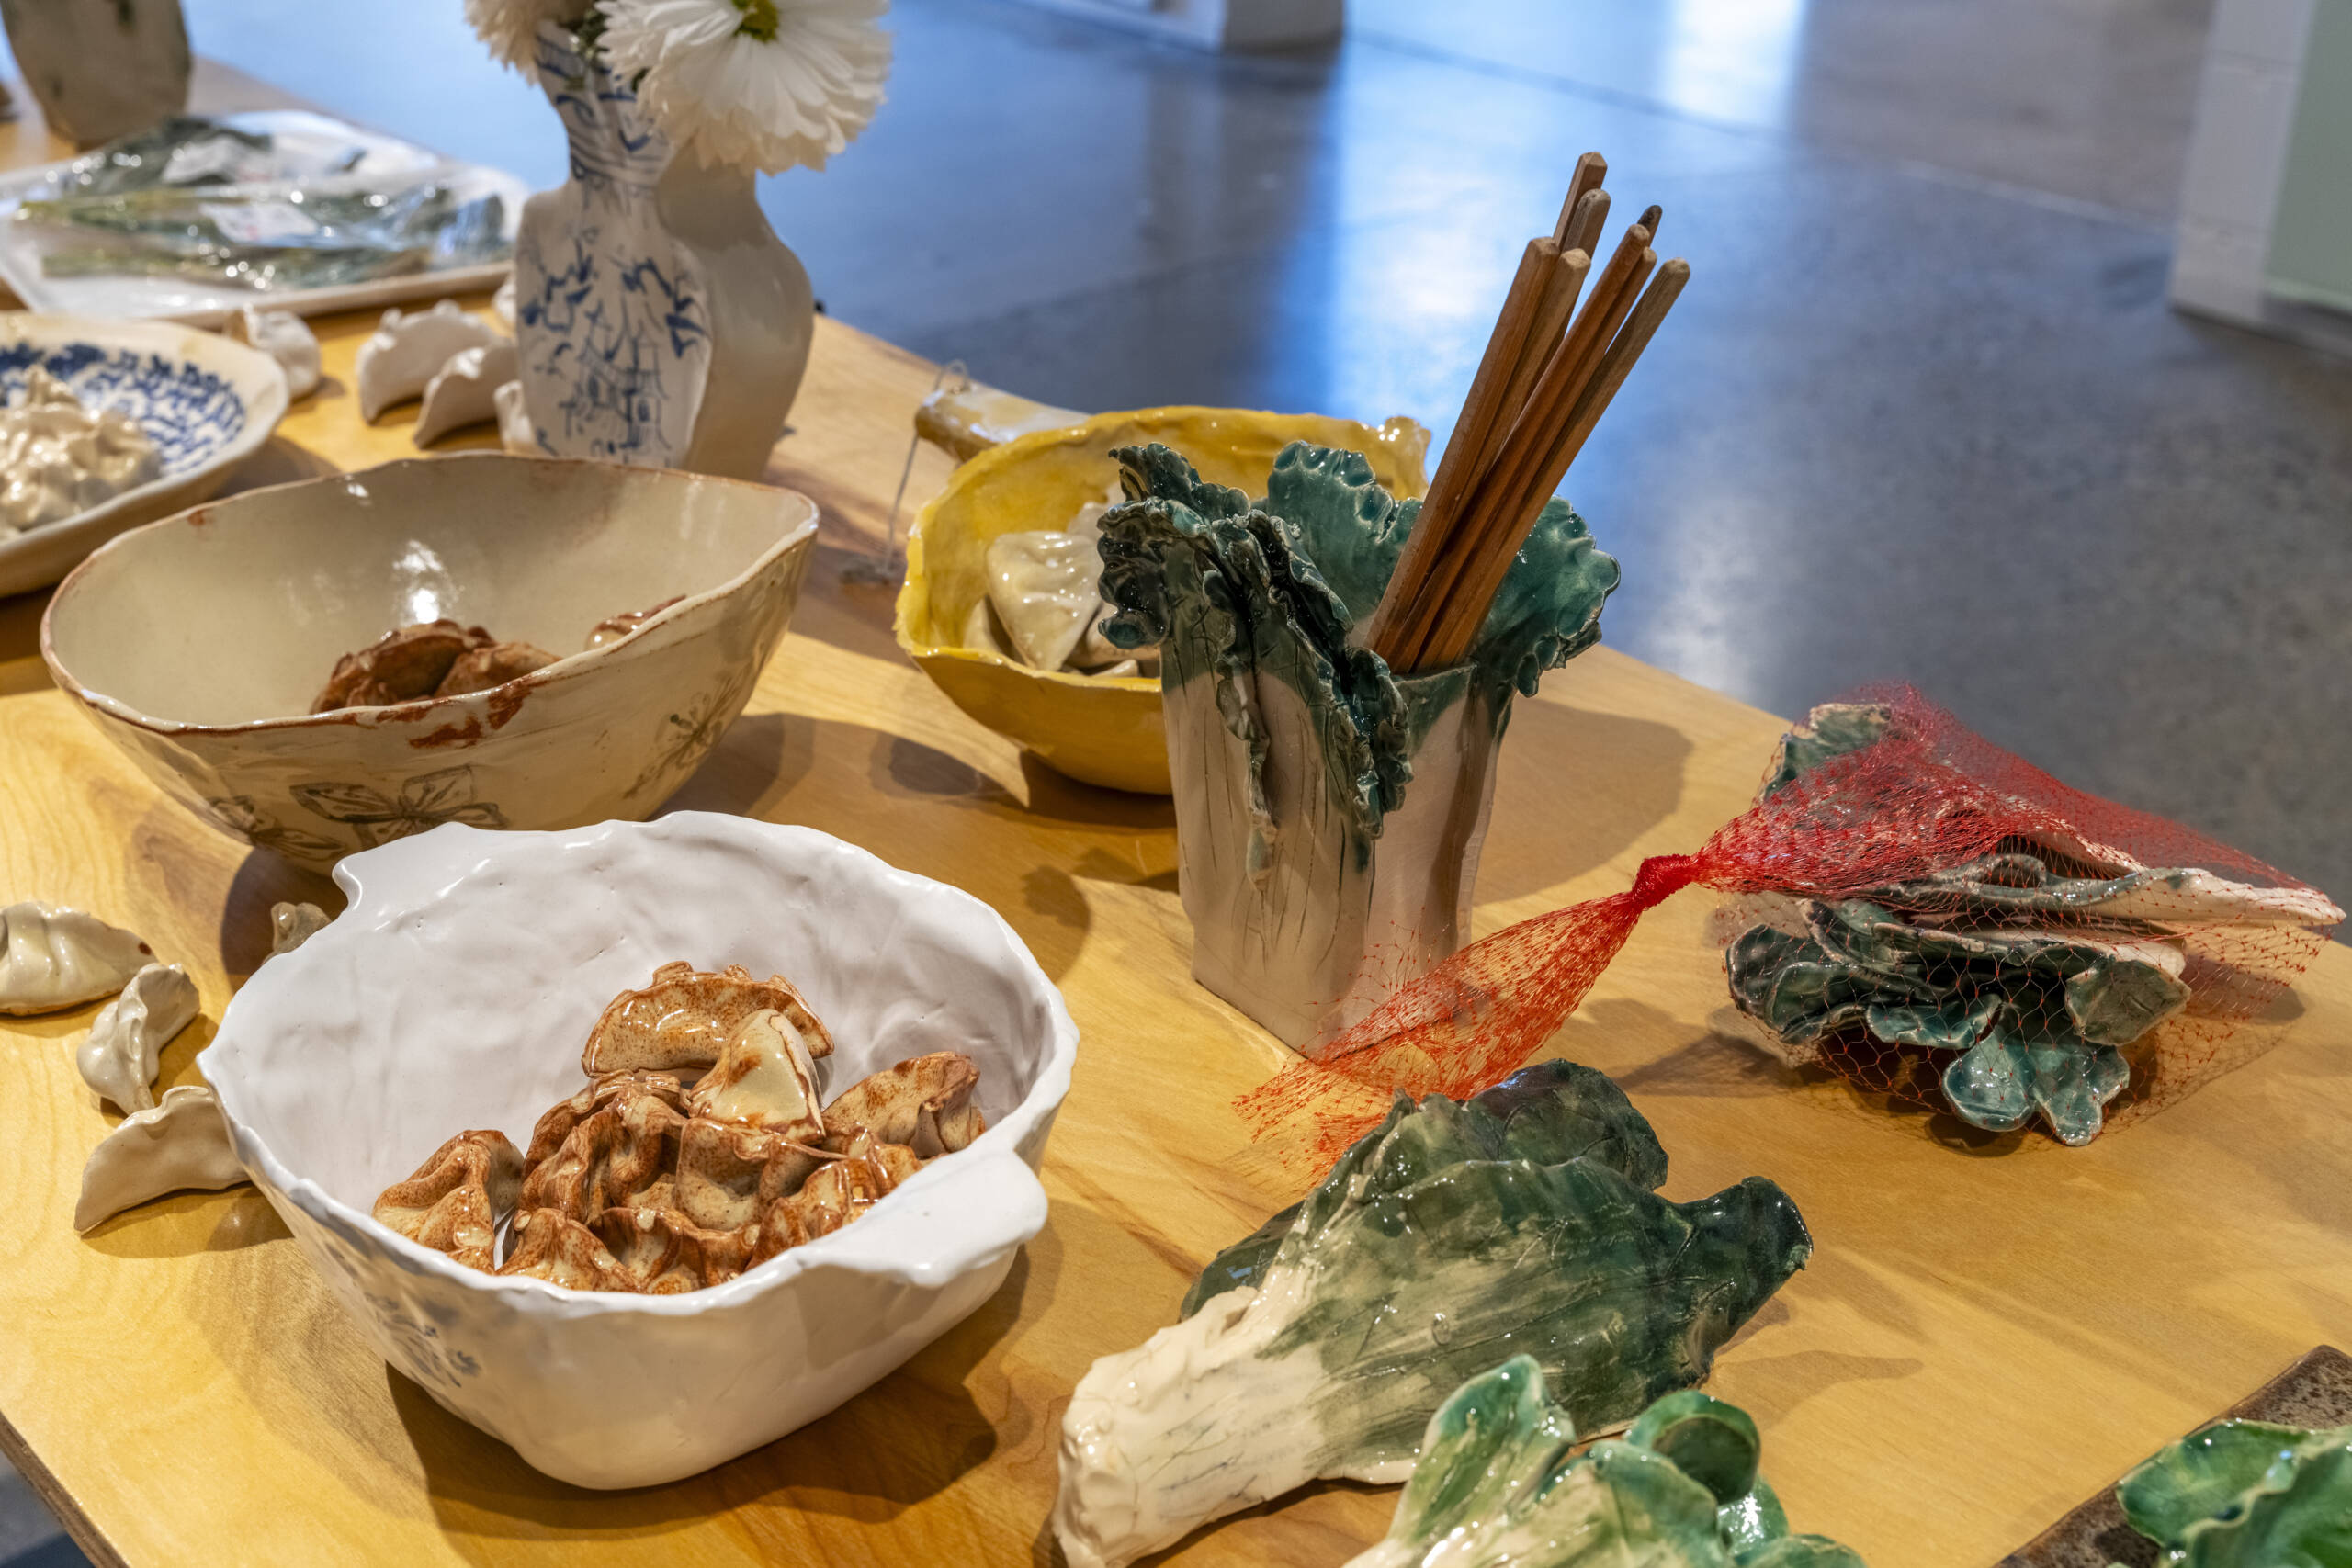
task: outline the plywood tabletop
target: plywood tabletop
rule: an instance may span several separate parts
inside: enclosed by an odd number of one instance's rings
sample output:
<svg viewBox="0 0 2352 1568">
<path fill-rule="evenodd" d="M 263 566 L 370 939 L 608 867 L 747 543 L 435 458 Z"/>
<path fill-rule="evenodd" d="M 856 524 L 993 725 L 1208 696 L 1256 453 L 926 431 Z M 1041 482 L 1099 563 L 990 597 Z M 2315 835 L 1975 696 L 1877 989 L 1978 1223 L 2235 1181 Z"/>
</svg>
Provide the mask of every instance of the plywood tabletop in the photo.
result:
<svg viewBox="0 0 2352 1568">
<path fill-rule="evenodd" d="M 543 1479 L 383 1365 L 329 1298 L 266 1202 L 250 1190 L 174 1196 L 77 1238 L 69 1224 L 84 1157 L 113 1121 L 78 1080 L 70 1051 L 96 1009 L 11 1023 L 0 1044 L 0 1440 L 100 1562 L 1048 1564 L 1058 1414 L 1086 1365 L 1164 1326 L 1200 1264 L 1300 1192 L 1300 1179 L 1256 1162 L 1228 1102 L 1285 1061 L 1272 1039 L 1192 983 L 1168 804 L 1067 784 L 965 719 L 891 645 L 888 592 L 843 582 L 840 567 L 883 529 L 931 366 L 828 321 L 771 477 L 808 491 L 828 514 L 808 596 L 743 716 L 672 804 L 810 825 L 978 894 L 1011 920 L 1065 993 L 1083 1035 L 1078 1073 L 1044 1164 L 1052 1215 L 994 1299 L 908 1365 L 828 1418 L 697 1479 L 624 1495 L 590 1494 Z M 1798 1528 L 1835 1535 L 1877 1563 L 1979 1567 L 2029 1539 L 2093 1489 L 2317 1343 L 2352 1339 L 2352 956 L 2327 948 L 2276 1049 L 2165 1112 L 2075 1152 L 2037 1138 L 1978 1143 L 1786 1073 L 1732 1030 L 1718 959 L 1702 934 L 1709 896 L 1691 891 L 1655 910 L 1551 1049 L 1610 1071 L 1655 1124 L 1674 1162 L 1668 1194 L 1683 1200 L 1758 1173 L 1789 1190 L 1816 1235 L 1815 1259 L 1722 1355 L 1711 1388 L 1758 1417 L 1770 1473 Z M 220 1010 L 267 950 L 267 906 L 281 897 L 335 903 L 333 886 L 232 842 L 162 797 L 50 688 L 31 643 L 40 600 L 0 604 L 0 895 L 72 902 L 135 930 L 198 978 L 205 1016 L 165 1052 L 164 1083 L 193 1082 Z M 1510 728 L 1479 891 L 1478 929 L 1626 886 L 1643 854 L 1687 851 L 1747 801 L 1779 723 L 1601 648 L 1554 676 Z M 1337 1564 L 1385 1527 L 1393 1490 L 1323 1486 L 1200 1533 L 1163 1559 L 1170 1563 Z M 288 421 L 257 475 L 274 479 L 406 456 L 408 412 L 369 430 L 351 409 L 348 364 L 364 319 L 325 325 L 330 389 Z M 945 460 L 918 454 L 909 502 L 937 488 Z"/>
</svg>

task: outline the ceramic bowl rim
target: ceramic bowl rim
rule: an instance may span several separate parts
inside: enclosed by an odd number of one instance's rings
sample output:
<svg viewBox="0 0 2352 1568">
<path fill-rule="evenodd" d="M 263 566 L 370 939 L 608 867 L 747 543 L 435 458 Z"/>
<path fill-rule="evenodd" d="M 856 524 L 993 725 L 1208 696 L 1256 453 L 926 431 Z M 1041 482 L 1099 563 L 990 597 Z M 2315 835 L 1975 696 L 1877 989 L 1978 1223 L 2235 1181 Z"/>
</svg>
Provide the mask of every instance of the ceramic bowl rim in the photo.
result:
<svg viewBox="0 0 2352 1568">
<path fill-rule="evenodd" d="M 1051 1035 L 1034 1082 L 1014 1109 L 958 1156 L 1012 1161 L 1029 1170 L 1014 1146 L 1033 1123 L 1052 1122 L 1069 1092 L 1080 1034 L 1062 996 L 1017 932 L 988 904 L 960 888 L 892 866 L 870 852 L 819 829 L 722 813 L 681 812 L 642 822 L 607 821 L 571 829 L 492 831 L 453 824 L 344 858 L 333 876 L 353 904 L 300 948 L 264 965 L 285 964 L 273 983 L 280 987 L 299 982 L 300 953 L 313 943 L 363 941 L 355 926 L 338 937 L 334 930 L 366 897 L 349 864 L 371 857 L 407 858 L 437 839 L 465 869 L 437 891 L 442 897 L 483 871 L 500 849 L 526 853 L 525 840 L 565 851 L 616 833 L 662 832 L 664 825 L 728 824 L 727 832 L 778 833 L 858 865 L 882 881 L 921 886 L 927 897 L 947 897 L 985 917 L 989 929 L 1005 939 L 1012 969 L 1045 999 Z M 472 1269 L 400 1234 L 292 1171 L 232 1107 L 243 1094 L 232 1048 L 229 1079 L 212 1085 L 239 1160 L 314 1222 L 404 1269 L 521 1310 L 559 1310 L 563 1316 L 696 1316 L 705 1312 L 746 1305 L 816 1269 L 831 1268 L 880 1279 L 906 1273 L 874 1260 L 856 1227 L 847 1227 L 787 1250 L 716 1286 L 663 1295 L 576 1290 L 528 1276 L 496 1275 Z M 923 1273 L 922 1282 L 943 1284 L 1032 1239 L 1045 1221 L 1041 1211 L 1038 1226 L 969 1226 L 957 1250 Z M 872 1224 L 898 1192 L 940 1182 L 929 1167 L 882 1200 L 862 1224 Z M 213 1044 L 227 1040 L 242 988 L 223 1014 Z"/>
<path fill-rule="evenodd" d="M 738 592 L 788 554 L 811 547 L 820 525 L 820 510 L 813 500 L 797 490 L 671 468 L 622 468 L 594 460 L 477 452 L 399 458 L 367 468 L 312 476 L 198 503 L 172 515 L 127 530 L 93 550 L 57 585 L 41 616 L 39 642 L 41 658 L 58 686 L 102 714 L 153 733 L 171 736 L 226 737 L 352 724 L 358 715 L 373 716 L 374 727 L 489 714 L 493 697 L 508 702 L 511 693 L 584 673 L 650 631 Z M 152 532 L 175 526 L 200 526 L 196 514 L 310 487 L 338 486 L 384 472 L 483 463 L 526 464 L 543 468 L 615 470 L 624 483 L 641 482 L 644 477 L 749 490 L 782 504 L 801 503 L 808 514 L 733 576 L 710 588 L 681 597 L 621 637 L 563 656 L 550 664 L 482 692 L 217 725 L 155 717 L 85 683 L 63 665 L 53 646 L 53 621 L 59 607 L 74 598 L 82 577 L 101 558 Z"/>
<path fill-rule="evenodd" d="M 893 632 L 899 647 L 919 663 L 938 660 L 1001 667 L 1048 683 L 1083 691 L 1124 691 L 1159 694 L 1162 685 L 1157 676 L 1105 676 L 1038 669 L 988 650 L 948 643 L 917 643 L 909 626 L 919 587 L 927 597 L 928 582 L 923 531 L 950 495 L 965 484 L 1110 422 L 1151 420 L 1156 423 L 1171 423 L 1196 416 L 1215 417 L 1238 415 L 1271 421 L 1317 417 L 1354 427 L 1376 438 L 1385 427 L 1340 415 L 1303 414 L 1234 406 L 1182 404 L 1101 412 L 1071 424 L 1025 433 L 989 447 L 958 464 L 941 489 L 922 507 L 907 536 L 908 570 L 894 604 Z"/>
<path fill-rule="evenodd" d="M 247 416 L 243 427 L 198 466 L 177 474 L 164 474 L 67 517 L 29 528 L 0 542 L 1 560 L 20 539 L 33 539 L 59 529 L 95 527 L 143 502 L 241 464 L 272 437 L 290 406 L 290 393 L 283 367 L 266 352 L 180 323 L 142 319 L 117 320 L 30 310 L 0 311 L 0 344 L 85 342 L 146 352 L 219 372 L 233 383 Z M 198 354 L 187 351 L 189 338 L 204 340 Z M 208 366 L 202 356 L 218 353 L 220 364 Z M 243 383 L 250 377 L 262 382 L 249 389 Z"/>
</svg>

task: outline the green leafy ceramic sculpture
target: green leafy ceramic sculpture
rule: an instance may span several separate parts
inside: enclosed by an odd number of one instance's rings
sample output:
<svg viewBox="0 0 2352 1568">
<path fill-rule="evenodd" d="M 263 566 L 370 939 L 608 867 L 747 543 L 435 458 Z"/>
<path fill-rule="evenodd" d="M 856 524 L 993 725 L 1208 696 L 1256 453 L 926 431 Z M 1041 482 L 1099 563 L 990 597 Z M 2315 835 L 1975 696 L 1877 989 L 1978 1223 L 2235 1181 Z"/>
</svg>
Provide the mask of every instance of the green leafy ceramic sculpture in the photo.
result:
<svg viewBox="0 0 2352 1568">
<path fill-rule="evenodd" d="M 1429 1419 L 1460 1382 L 1513 1351 L 1534 1357 L 1573 1421 L 1594 1429 L 1630 1420 L 1660 1394 L 1703 1381 L 1714 1352 L 1806 1259 L 1812 1244 L 1794 1205 L 1772 1182 L 1753 1177 L 1710 1198 L 1677 1204 L 1656 1195 L 1667 1164 L 1646 1123 L 1601 1074 L 1555 1061 L 1529 1068 L 1468 1101 L 1398 1097 L 1383 1126 L 1351 1147 L 1289 1217 L 1218 1257 L 1187 1302 L 1188 1316 L 1134 1351 L 1100 1359 L 1080 1382 L 1065 1419 L 1056 1529 L 1073 1568 L 1127 1562 L 1210 1520 L 1324 1476 L 1398 1481 L 1410 1472 Z"/>
<path fill-rule="evenodd" d="M 1265 498 L 1253 503 L 1238 489 L 1205 483 L 1180 455 L 1160 445 L 1115 450 L 1131 500 L 1102 518 L 1103 594 L 1120 612 L 1102 625 L 1107 638 L 1124 648 L 1161 645 L 1164 691 L 1200 678 L 1220 682 L 1219 705 L 1234 732 L 1263 752 L 1246 702 L 1227 695 L 1234 678 L 1249 671 L 1272 675 L 1298 692 L 1313 716 L 1334 795 L 1369 840 L 1403 795 L 1416 738 L 1439 707 L 1478 687 L 1499 725 L 1512 690 L 1532 695 L 1542 674 L 1598 641 L 1600 608 L 1620 580 L 1616 560 L 1597 549 L 1584 521 L 1562 500 L 1547 503 L 1504 582 L 1464 671 L 1410 692 L 1374 652 L 1350 645 L 1349 634 L 1377 605 L 1421 503 L 1393 500 L 1359 453 L 1295 442 L 1277 456 Z"/>
<path fill-rule="evenodd" d="M 1740 1409 L 1691 1389 L 1669 1393 L 1647 1407 L 1621 1441 L 1604 1439 L 1577 1453 L 1577 1427 L 1568 1412 L 1548 1399 L 1544 1371 L 1532 1359 L 1521 1355 L 1467 1381 L 1444 1402 L 1424 1434 L 1419 1462 L 1403 1492 L 1388 1535 L 1346 1568 L 1863 1568 L 1859 1555 L 1819 1536 L 1792 1536 L 1778 1499 L 1758 1472 L 1761 1441 L 1752 1420 Z"/>
<path fill-rule="evenodd" d="M 2148 867 L 2053 820 L 2030 839 L 2013 837 L 1973 861 L 1839 899 L 1764 896 L 1724 953 L 1732 1000 L 1799 1065 L 1861 1037 L 1923 1055 L 1953 1112 L 1976 1127 L 2011 1132 L 2040 1117 L 2063 1143 L 2086 1145 L 2102 1130 L 2108 1106 L 2131 1085 L 2133 1066 L 2124 1053 L 2192 1002 L 2188 932 L 2216 926 L 2330 926 L 2342 913 L 2312 888 L 2240 884 L 2201 868 Z M 1758 798 L 1764 801 L 1833 761 L 1875 746 L 1896 721 L 1887 704 L 1824 704 L 1781 739 Z"/>
<path fill-rule="evenodd" d="M 2104 1106 L 2129 1083 L 2129 1067 L 2119 1051 L 2188 1002 L 2181 951 L 2152 939 L 2126 941 L 2027 929 L 1940 927 L 1915 921 L 1875 902 L 1803 902 L 1805 936 L 1758 924 L 1733 942 L 1725 957 L 1734 1001 L 1789 1045 L 1810 1045 L 1833 1030 L 1861 1024 L 1878 1040 L 1960 1054 L 1943 1069 L 1941 1084 L 1956 1112 L 1977 1126 L 2014 1131 L 2039 1111 L 2066 1144 L 2086 1144 L 2100 1129 Z"/>
<path fill-rule="evenodd" d="M 2166 1568 L 2352 1568 L 2352 1426 L 2320 1431 L 2250 1421 L 2225 1421 L 2173 1444 L 2132 1471 L 2116 1492 L 2129 1524 L 2163 1549 Z"/>
</svg>

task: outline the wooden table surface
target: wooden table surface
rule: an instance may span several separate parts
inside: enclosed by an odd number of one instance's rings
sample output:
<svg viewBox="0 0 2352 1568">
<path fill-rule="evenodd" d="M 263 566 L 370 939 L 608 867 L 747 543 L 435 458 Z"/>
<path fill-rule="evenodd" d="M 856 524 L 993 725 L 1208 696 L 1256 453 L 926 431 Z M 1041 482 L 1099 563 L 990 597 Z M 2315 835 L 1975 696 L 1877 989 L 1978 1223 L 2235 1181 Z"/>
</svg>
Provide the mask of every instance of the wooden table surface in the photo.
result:
<svg viewBox="0 0 2352 1568">
<path fill-rule="evenodd" d="M 984 897 L 1016 927 L 1064 992 L 1085 1038 L 1044 1170 L 1052 1215 L 996 1297 L 907 1366 L 830 1417 L 697 1479 L 617 1495 L 559 1485 L 443 1410 L 370 1352 L 254 1190 L 173 1196 L 77 1238 L 69 1224 L 85 1157 L 112 1122 L 76 1076 L 72 1051 L 95 1007 L 0 1028 L 0 1440 L 99 1562 L 1046 1564 L 1058 1560 L 1047 1528 L 1060 1409 L 1087 1364 L 1165 1325 L 1197 1267 L 1300 1191 L 1300 1180 L 1255 1162 L 1228 1102 L 1285 1060 L 1271 1038 L 1191 983 L 1169 805 L 1067 784 L 965 719 L 893 647 L 887 591 L 844 584 L 840 568 L 884 526 L 931 366 L 847 328 L 821 321 L 809 375 L 771 474 L 820 502 L 826 527 L 803 607 L 743 716 L 672 804 L 815 826 Z M 1683 1200 L 1759 1173 L 1789 1190 L 1816 1235 L 1815 1259 L 1723 1354 L 1710 1389 L 1750 1410 L 1795 1526 L 1839 1537 L 1878 1565 L 1988 1565 L 2161 1443 L 2242 1396 L 2316 1342 L 2352 1343 L 2351 954 L 2327 948 L 2276 1049 L 2164 1113 L 2073 1152 L 2037 1137 L 1970 1144 L 1921 1114 L 1887 1115 L 1835 1085 L 1802 1084 L 1736 1034 L 1696 891 L 1656 909 L 1552 1048 L 1613 1074 L 1656 1126 L 1674 1162 L 1667 1193 Z M 267 951 L 267 906 L 284 897 L 336 904 L 333 886 L 233 842 L 164 799 L 51 688 L 35 651 L 39 595 L 0 605 L 0 896 L 74 903 L 134 930 L 198 978 L 205 1015 L 164 1053 L 164 1084 L 193 1082 L 221 1007 Z M 1778 721 L 1601 648 L 1553 676 L 1511 726 L 1478 893 L 1478 930 L 1625 885 L 1643 854 L 1689 850 L 1748 800 Z M 1335 1564 L 1385 1528 L 1393 1490 L 1323 1486 L 1196 1535 L 1164 1562 Z M 254 470 L 271 479 L 408 455 L 412 407 L 368 429 L 354 411 L 349 362 L 366 320 L 326 321 L 328 388 L 292 414 Z M 915 461 L 909 505 L 938 487 L 947 463 L 927 448 Z"/>
</svg>

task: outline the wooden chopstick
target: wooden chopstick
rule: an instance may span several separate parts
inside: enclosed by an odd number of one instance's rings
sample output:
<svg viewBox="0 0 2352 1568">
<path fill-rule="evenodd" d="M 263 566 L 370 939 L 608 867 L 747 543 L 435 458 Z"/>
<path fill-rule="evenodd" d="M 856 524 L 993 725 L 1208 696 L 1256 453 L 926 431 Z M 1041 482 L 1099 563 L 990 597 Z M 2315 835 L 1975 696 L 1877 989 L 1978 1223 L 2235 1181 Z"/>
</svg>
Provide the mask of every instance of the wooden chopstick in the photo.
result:
<svg viewBox="0 0 2352 1568">
<path fill-rule="evenodd" d="M 1576 247 L 1573 222 L 1580 204 L 1587 196 L 1601 187 L 1605 181 L 1608 166 L 1606 158 L 1597 151 L 1581 153 L 1573 168 L 1571 180 L 1552 238 L 1563 251 Z"/>
<path fill-rule="evenodd" d="M 1558 434 L 1531 484 L 1512 500 L 1514 523 L 1508 539 L 1482 541 L 1474 570 L 1464 578 L 1458 602 L 1450 609 L 1442 628 L 1426 643 L 1432 665 L 1442 668 L 1466 657 L 1497 592 L 1542 512 L 1687 282 L 1690 272 L 1686 260 L 1678 257 L 1664 264 L 1632 310 L 1580 394 L 1571 418 Z"/>
<path fill-rule="evenodd" d="M 1558 256 L 1545 276 L 1544 288 L 1516 367 L 1501 399 L 1499 413 L 1479 457 L 1478 472 L 1483 475 L 1524 405 L 1552 352 L 1570 324 L 1591 262 L 1588 252 L 1575 248 Z"/>
<path fill-rule="evenodd" d="M 1382 599 L 1367 626 L 1366 645 L 1380 650 L 1388 626 L 1407 612 L 1405 604 L 1426 577 L 1430 564 L 1444 550 L 1459 504 L 1479 478 L 1481 457 L 1492 429 L 1508 421 L 1502 401 L 1558 254 L 1548 237 L 1538 237 L 1527 244 L 1437 472 Z"/>
<path fill-rule="evenodd" d="M 1431 668 L 1431 640 L 1459 581 L 1487 542 L 1510 525 L 1502 519 L 1554 444 L 1554 434 L 1572 418 L 1576 400 L 1615 329 L 1634 300 L 1626 287 L 1646 249 L 1647 233 L 1635 225 L 1628 230 L 1568 333 L 1554 345 L 1533 390 L 1451 531 L 1461 544 L 1434 558 L 1427 568 L 1428 584 L 1414 595 L 1416 614 L 1393 639 L 1409 669 Z"/>
<path fill-rule="evenodd" d="M 1568 248 L 1584 250 L 1589 254 L 1595 251 L 1610 209 L 1611 198 L 1606 189 L 1596 189 L 1587 193 L 1577 204 L 1565 243 Z"/>
</svg>

